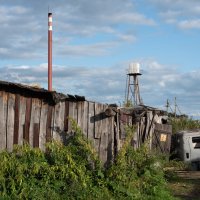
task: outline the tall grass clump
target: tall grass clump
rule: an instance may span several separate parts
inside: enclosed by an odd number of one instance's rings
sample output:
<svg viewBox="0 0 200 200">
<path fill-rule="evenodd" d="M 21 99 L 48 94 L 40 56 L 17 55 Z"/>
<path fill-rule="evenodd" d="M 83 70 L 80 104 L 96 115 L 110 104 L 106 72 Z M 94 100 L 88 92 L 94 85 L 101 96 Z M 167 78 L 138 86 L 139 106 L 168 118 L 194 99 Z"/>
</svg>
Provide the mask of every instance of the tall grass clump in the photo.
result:
<svg viewBox="0 0 200 200">
<path fill-rule="evenodd" d="M 92 199 L 110 199 L 116 200 L 123 199 L 153 200 L 160 199 L 173 199 L 167 187 L 162 168 L 157 156 L 150 153 L 147 145 L 145 144 L 139 149 L 136 150 L 129 144 L 133 136 L 134 129 L 129 127 L 127 130 L 127 138 L 113 165 L 106 169 L 102 167 L 102 165 L 96 153 L 88 140 L 84 137 L 80 128 L 72 120 L 72 126 L 74 130 L 75 134 L 68 138 L 66 146 L 56 141 L 52 141 L 46 145 L 46 153 L 37 148 L 32 148 L 26 144 L 22 146 L 15 146 L 14 151 L 11 153 L 4 151 L 0 153 L 0 199 L 40 199 L 38 200 L 47 199 L 53 200 L 62 199 Z"/>
<path fill-rule="evenodd" d="M 194 120 L 191 118 L 184 117 L 182 118 L 172 118 L 174 117 L 170 118 L 170 122 L 172 125 L 172 131 L 173 133 L 177 133 L 179 131 L 185 130 L 189 130 L 200 129 L 200 122 L 198 120 Z"/>
</svg>

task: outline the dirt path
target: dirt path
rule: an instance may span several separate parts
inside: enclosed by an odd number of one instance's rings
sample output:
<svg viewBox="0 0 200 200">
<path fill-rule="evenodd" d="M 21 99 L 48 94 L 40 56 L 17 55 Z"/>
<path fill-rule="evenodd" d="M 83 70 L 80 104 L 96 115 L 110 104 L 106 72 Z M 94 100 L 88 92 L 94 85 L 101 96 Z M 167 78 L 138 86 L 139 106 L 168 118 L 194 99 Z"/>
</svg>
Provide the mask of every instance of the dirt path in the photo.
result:
<svg viewBox="0 0 200 200">
<path fill-rule="evenodd" d="M 174 196 L 184 200 L 200 200 L 200 180 L 199 176 L 200 174 L 200 170 L 197 174 L 197 172 L 190 172 L 182 173 L 184 172 L 178 173 L 178 177 L 172 181 L 169 182 L 169 186 Z"/>
</svg>

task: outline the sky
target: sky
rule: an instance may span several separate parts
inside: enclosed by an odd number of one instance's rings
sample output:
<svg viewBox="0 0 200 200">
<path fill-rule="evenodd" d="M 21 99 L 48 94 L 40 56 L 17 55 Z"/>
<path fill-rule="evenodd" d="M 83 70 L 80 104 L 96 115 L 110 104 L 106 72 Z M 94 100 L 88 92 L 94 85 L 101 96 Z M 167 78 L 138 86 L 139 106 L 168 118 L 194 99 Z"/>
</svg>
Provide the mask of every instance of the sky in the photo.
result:
<svg viewBox="0 0 200 200">
<path fill-rule="evenodd" d="M 53 13 L 53 88 L 57 91 L 65 94 L 82 95 L 88 100 L 106 103 L 116 103 L 122 106 L 125 96 L 127 70 L 131 62 L 140 62 L 142 76 L 139 77 L 140 91 L 144 104 L 165 110 L 167 98 L 173 111 L 175 96 L 180 112 L 194 118 L 200 118 L 200 11 L 200 1 L 194 0 L 119 0 L 50 0 L 0 0 L 0 22 L 1 26 L 0 35 L 0 80 L 26 84 L 39 84 L 42 88 L 47 88 L 47 53 L 48 10 Z"/>
</svg>

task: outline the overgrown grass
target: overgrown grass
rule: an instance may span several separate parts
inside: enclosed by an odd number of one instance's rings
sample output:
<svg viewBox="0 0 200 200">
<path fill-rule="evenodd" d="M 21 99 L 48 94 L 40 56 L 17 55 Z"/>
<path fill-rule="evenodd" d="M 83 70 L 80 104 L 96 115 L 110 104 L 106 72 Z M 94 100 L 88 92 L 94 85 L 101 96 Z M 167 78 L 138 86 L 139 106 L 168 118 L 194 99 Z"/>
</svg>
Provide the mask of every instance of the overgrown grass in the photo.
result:
<svg viewBox="0 0 200 200">
<path fill-rule="evenodd" d="M 89 200 L 98 199 L 114 199 L 126 199 L 151 200 L 174 199 L 169 192 L 164 175 L 161 162 L 157 156 L 150 153 L 146 145 L 139 149 L 135 150 L 130 145 L 130 141 L 133 135 L 133 129 L 129 127 L 128 136 L 124 145 L 119 153 L 115 163 L 107 169 L 103 168 L 94 150 L 89 142 L 84 137 L 79 127 L 73 122 L 73 127 L 76 134 L 69 139 L 66 146 L 58 142 L 54 141 L 47 144 L 47 150 L 45 153 L 36 148 L 34 149 L 26 144 L 22 146 L 16 146 L 12 154 L 5 151 L 0 153 L 0 199 L 36 199 L 40 200 L 45 199 L 55 200 L 60 199 L 85 199 Z"/>
<path fill-rule="evenodd" d="M 200 122 L 196 120 L 192 120 L 194 119 L 183 117 L 185 118 L 170 118 L 170 122 L 172 125 L 172 131 L 173 133 L 177 133 L 179 131 L 185 130 L 189 130 L 200 129 Z"/>
</svg>

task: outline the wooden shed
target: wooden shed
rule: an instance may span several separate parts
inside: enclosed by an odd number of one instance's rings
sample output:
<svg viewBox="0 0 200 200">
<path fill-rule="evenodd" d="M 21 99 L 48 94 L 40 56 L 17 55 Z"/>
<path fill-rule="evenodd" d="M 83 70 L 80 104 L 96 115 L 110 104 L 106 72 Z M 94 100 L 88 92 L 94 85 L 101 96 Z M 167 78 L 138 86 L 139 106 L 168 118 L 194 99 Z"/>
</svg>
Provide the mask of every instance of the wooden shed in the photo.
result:
<svg viewBox="0 0 200 200">
<path fill-rule="evenodd" d="M 133 139 L 133 147 L 138 148 L 146 139 L 150 140 L 150 149 L 157 148 L 163 152 L 168 152 L 171 138 L 171 126 L 157 121 L 154 119 L 160 115 L 161 115 L 161 111 L 145 106 L 141 106 L 133 108 L 122 108 L 112 105 L 103 104 L 86 100 L 85 97 L 76 95 L 66 95 L 55 92 L 50 92 L 44 89 L 27 86 L 19 84 L 0 81 L 0 150 L 5 149 L 12 151 L 14 144 L 22 145 L 24 140 L 28 142 L 33 147 L 38 147 L 45 151 L 45 143 L 51 141 L 52 139 L 64 141 L 67 132 L 71 132 L 71 125 L 69 119 L 69 117 L 73 118 L 81 128 L 85 136 L 91 140 L 102 162 L 106 165 L 114 159 L 118 151 L 121 147 L 126 137 L 125 126 L 128 125 L 136 125 L 137 129 Z"/>
</svg>

